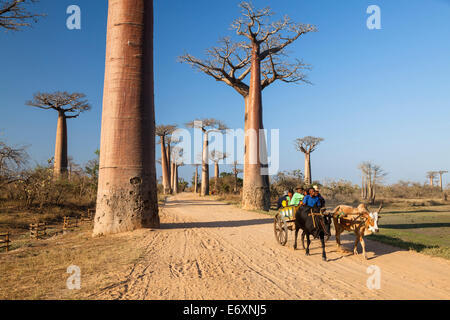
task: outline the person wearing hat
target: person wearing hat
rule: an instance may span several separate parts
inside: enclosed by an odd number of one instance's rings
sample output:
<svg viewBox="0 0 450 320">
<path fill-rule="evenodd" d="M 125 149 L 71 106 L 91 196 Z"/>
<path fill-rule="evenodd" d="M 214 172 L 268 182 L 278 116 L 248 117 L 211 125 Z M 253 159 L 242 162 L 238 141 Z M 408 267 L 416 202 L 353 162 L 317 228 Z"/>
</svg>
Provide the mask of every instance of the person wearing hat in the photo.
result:
<svg viewBox="0 0 450 320">
<path fill-rule="evenodd" d="M 288 191 L 285 191 L 282 196 L 278 199 L 277 206 L 277 210 L 278 210 L 283 207 L 286 207 L 289 201 L 288 198 Z"/>
<path fill-rule="evenodd" d="M 320 190 L 318 186 L 314 186 L 313 189 L 314 187 L 314 195 L 319 198 L 320 203 L 320 207 L 323 208 L 325 207 L 325 200 L 320 193 Z"/>
<path fill-rule="evenodd" d="M 303 192 L 303 188 L 299 186 L 296 188 L 296 192 L 292 197 L 289 203 L 289 206 L 299 206 L 302 202 L 304 198 Z"/>
</svg>

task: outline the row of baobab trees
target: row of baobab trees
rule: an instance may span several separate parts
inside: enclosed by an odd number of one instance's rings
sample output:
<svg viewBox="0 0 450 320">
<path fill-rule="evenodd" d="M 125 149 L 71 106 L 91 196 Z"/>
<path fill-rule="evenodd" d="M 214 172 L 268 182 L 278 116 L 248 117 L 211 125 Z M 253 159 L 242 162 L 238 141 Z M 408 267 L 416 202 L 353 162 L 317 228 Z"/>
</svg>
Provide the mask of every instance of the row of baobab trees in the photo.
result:
<svg viewBox="0 0 450 320">
<path fill-rule="evenodd" d="M 200 196 L 206 196 L 210 194 L 210 176 L 209 172 L 210 162 L 214 163 L 214 172 L 215 184 L 214 189 L 217 193 L 218 180 L 220 173 L 219 164 L 229 156 L 229 155 L 219 150 L 209 150 L 209 135 L 213 132 L 223 132 L 229 128 L 221 121 L 216 119 L 208 118 L 206 119 L 198 119 L 187 123 L 185 127 L 201 129 L 203 137 L 202 153 L 195 159 L 194 164 L 195 169 L 194 174 L 193 191 L 197 194 L 199 181 L 198 176 L 198 167 L 201 166 L 201 183 Z M 159 137 L 159 142 L 161 149 L 161 157 L 159 161 L 162 171 L 162 182 L 164 194 L 178 193 L 178 167 L 185 165 L 182 161 L 184 150 L 180 149 L 176 144 L 180 142 L 174 135 L 179 126 L 175 125 L 158 125 L 156 128 L 156 136 Z M 311 154 L 316 150 L 318 146 L 324 139 L 322 138 L 307 136 L 307 137 L 295 139 L 294 143 L 296 150 L 304 154 L 305 160 L 304 181 L 306 185 L 311 185 L 312 181 L 311 164 Z M 242 165 L 235 160 L 233 160 L 232 171 L 235 181 L 233 191 L 237 193 L 237 185 L 238 175 L 243 171 L 237 166 Z"/>
<path fill-rule="evenodd" d="M 108 13 L 105 70 L 97 209 L 93 235 L 124 232 L 143 227 L 159 227 L 156 176 L 155 141 L 154 69 L 154 24 L 153 1 L 143 0 L 108 0 Z M 304 72 L 311 67 L 298 59 L 289 61 L 287 48 L 307 34 L 318 30 L 314 25 L 293 22 L 286 16 L 279 20 L 273 20 L 273 13 L 270 8 L 258 9 L 246 1 L 240 4 L 241 16 L 232 23 L 235 40 L 230 37 L 223 38 L 217 47 L 209 48 L 206 59 L 200 59 L 189 54 L 180 57 L 180 61 L 188 64 L 215 80 L 227 84 L 243 97 L 244 102 L 243 115 L 245 132 L 263 130 L 262 92 L 275 82 L 296 83 L 309 83 Z M 258 135 L 251 139 L 246 134 L 243 173 L 242 208 L 247 209 L 257 209 L 268 210 L 270 206 L 270 193 L 268 176 L 261 174 L 265 161 L 259 158 L 260 150 L 265 147 L 265 141 Z M 82 98 L 70 101 L 66 109 L 59 105 L 50 105 L 44 94 L 37 94 L 30 105 L 45 109 L 58 110 L 58 132 L 60 132 L 61 160 L 56 160 L 64 172 L 67 129 L 66 120 L 72 116 L 77 117 L 83 110 Z M 8 0 L 2 2 L 0 13 L 0 26 L 14 30 L 28 25 L 40 15 L 28 11 L 28 6 L 36 1 Z M 58 98 L 66 99 L 66 94 L 58 94 Z M 85 111 L 90 107 L 84 105 Z M 248 160 L 257 159 L 255 163 Z"/>
<path fill-rule="evenodd" d="M 443 175 L 448 173 L 448 171 L 446 170 L 442 170 L 438 171 L 428 171 L 426 176 L 428 180 L 429 178 L 429 185 L 434 188 L 434 184 L 437 177 L 439 176 L 439 180 L 438 184 L 441 191 L 442 193 L 443 189 Z"/>
</svg>

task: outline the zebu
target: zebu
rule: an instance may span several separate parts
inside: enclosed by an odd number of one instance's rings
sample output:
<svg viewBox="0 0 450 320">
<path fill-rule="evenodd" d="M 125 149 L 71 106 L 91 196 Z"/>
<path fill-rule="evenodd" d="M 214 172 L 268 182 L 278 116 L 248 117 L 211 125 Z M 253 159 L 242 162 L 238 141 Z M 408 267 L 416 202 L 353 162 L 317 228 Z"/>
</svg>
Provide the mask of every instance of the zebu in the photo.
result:
<svg viewBox="0 0 450 320">
<path fill-rule="evenodd" d="M 302 206 L 297 209 L 295 217 L 295 236 L 294 249 L 297 249 L 297 243 L 298 233 L 301 228 L 307 239 L 306 255 L 308 256 L 310 252 L 309 248 L 311 243 L 310 237 L 312 234 L 315 238 L 319 237 L 321 241 L 322 247 L 322 258 L 325 262 L 327 260 L 326 256 L 325 245 L 325 236 L 329 237 L 331 233 L 330 231 L 331 221 L 331 214 L 326 214 L 324 209 L 321 210 L 318 206 L 312 207 Z"/>
<path fill-rule="evenodd" d="M 383 207 L 382 203 L 376 212 L 370 212 L 363 204 L 357 207 L 359 208 L 354 208 L 347 206 L 339 206 L 332 212 L 335 229 L 337 246 L 340 251 L 344 251 L 341 247 L 340 236 L 343 231 L 353 231 L 356 236 L 353 252 L 357 256 L 358 254 L 357 246 L 360 241 L 363 252 L 364 258 L 367 259 L 365 248 L 365 243 L 363 237 L 365 235 L 369 235 L 373 233 L 378 233 L 379 231 L 378 225 L 379 215 Z"/>
</svg>

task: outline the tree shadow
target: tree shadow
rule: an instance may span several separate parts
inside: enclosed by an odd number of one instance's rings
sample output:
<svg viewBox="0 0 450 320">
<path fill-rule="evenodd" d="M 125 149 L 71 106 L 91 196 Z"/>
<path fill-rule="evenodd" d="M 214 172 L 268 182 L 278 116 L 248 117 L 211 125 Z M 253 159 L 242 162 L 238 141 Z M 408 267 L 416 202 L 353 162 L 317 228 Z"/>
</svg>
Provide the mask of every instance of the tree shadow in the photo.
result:
<svg viewBox="0 0 450 320">
<path fill-rule="evenodd" d="M 257 225 L 272 224 L 274 219 L 252 219 L 250 220 L 215 221 L 207 222 L 186 222 L 161 224 L 161 229 L 178 229 L 199 228 L 228 228 L 246 226 Z"/>
<path fill-rule="evenodd" d="M 383 246 L 383 251 L 389 251 L 387 252 L 381 252 L 381 254 L 377 253 L 379 255 L 397 251 L 410 250 L 414 251 L 419 252 L 423 251 L 427 249 L 435 249 L 440 247 L 437 245 L 427 245 L 408 241 L 398 238 L 380 234 L 375 234 L 377 235 L 372 235 L 368 237 L 369 240 L 376 241 L 389 245 L 387 246 Z"/>
<path fill-rule="evenodd" d="M 209 200 L 176 200 L 172 201 L 169 201 L 171 202 L 165 204 L 164 207 L 171 208 L 183 207 L 188 206 L 228 206 L 231 204 L 225 203 L 218 203 L 217 201 Z"/>
<path fill-rule="evenodd" d="M 425 209 L 417 209 L 413 210 L 397 211 L 391 211 L 387 210 L 381 213 L 384 214 L 399 214 L 418 213 L 442 213 L 446 212 L 445 210 L 441 210 Z"/>
<path fill-rule="evenodd" d="M 410 229 L 429 228 L 433 228 L 450 227 L 450 223 L 418 223 L 414 224 L 396 224 L 380 225 L 380 228 L 393 229 Z"/>
</svg>

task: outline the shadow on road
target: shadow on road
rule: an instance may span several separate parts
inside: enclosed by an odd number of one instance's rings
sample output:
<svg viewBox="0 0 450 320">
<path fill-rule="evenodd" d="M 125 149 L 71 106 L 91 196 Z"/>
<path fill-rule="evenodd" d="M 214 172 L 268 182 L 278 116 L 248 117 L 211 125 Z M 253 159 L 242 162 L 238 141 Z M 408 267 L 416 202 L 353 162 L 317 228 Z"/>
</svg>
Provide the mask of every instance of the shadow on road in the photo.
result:
<svg viewBox="0 0 450 320">
<path fill-rule="evenodd" d="M 210 200 L 171 200 L 171 201 L 165 204 L 164 207 L 169 208 L 173 208 L 191 206 L 229 206 L 229 204 L 225 203 L 221 203 L 216 201 Z"/>
<path fill-rule="evenodd" d="M 236 227 L 256 225 L 273 224 L 273 219 L 253 219 L 251 220 L 246 220 L 224 221 L 198 222 L 174 223 L 165 224 L 161 224 L 161 229 L 176 229 L 199 228 L 219 228 Z"/>
</svg>

